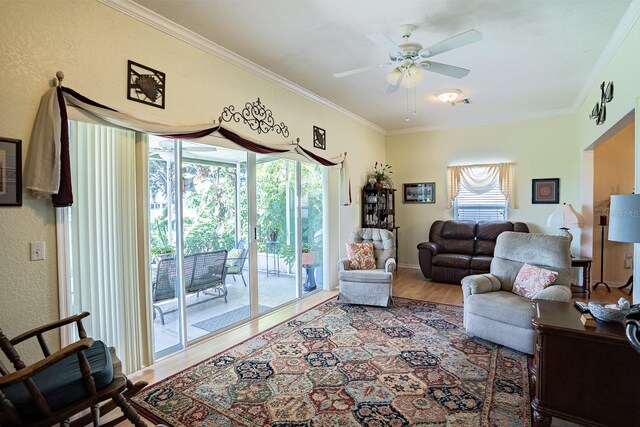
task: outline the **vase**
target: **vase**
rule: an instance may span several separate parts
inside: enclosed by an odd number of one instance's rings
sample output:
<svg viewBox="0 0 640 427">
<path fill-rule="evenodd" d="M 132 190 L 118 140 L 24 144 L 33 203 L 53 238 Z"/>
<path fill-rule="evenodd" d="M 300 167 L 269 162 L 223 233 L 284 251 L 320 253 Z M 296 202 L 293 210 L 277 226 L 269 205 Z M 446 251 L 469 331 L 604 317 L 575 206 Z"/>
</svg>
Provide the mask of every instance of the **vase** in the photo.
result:
<svg viewBox="0 0 640 427">
<path fill-rule="evenodd" d="M 369 178 L 368 182 L 370 187 L 372 188 L 374 187 L 376 183 L 376 179 L 372 177 L 370 178 Z"/>
<path fill-rule="evenodd" d="M 375 184 L 375 188 L 380 189 L 384 188 L 384 184 L 381 182 L 383 181 L 377 180 Z"/>
</svg>

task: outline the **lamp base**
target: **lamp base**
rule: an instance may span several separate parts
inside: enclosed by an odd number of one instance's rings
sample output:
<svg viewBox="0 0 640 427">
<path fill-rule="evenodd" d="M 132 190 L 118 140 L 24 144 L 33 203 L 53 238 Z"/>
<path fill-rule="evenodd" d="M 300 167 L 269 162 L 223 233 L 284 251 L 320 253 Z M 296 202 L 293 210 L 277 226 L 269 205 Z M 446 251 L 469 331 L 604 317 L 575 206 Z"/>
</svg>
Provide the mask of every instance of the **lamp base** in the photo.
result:
<svg viewBox="0 0 640 427">
<path fill-rule="evenodd" d="M 570 244 L 572 242 L 573 238 L 572 234 L 570 233 L 568 228 L 562 227 L 561 227 L 558 235 L 562 236 L 568 239 L 569 239 Z"/>
</svg>

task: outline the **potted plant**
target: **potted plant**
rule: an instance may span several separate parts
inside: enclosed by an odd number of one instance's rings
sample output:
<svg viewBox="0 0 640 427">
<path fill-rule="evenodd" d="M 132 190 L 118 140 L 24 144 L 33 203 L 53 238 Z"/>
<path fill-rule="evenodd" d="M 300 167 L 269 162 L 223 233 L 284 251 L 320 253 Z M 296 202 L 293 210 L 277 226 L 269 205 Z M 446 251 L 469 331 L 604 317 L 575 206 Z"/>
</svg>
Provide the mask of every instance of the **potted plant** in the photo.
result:
<svg viewBox="0 0 640 427">
<path fill-rule="evenodd" d="M 376 180 L 375 187 L 379 188 L 383 188 L 385 187 L 389 188 L 393 188 L 393 183 L 390 176 L 393 172 L 391 171 L 392 167 L 389 165 L 376 162 L 368 177 Z"/>
<path fill-rule="evenodd" d="M 314 245 L 308 244 L 309 243 L 304 243 L 302 247 L 302 255 L 301 264 L 304 265 L 316 265 L 317 255 L 314 250 Z"/>
</svg>

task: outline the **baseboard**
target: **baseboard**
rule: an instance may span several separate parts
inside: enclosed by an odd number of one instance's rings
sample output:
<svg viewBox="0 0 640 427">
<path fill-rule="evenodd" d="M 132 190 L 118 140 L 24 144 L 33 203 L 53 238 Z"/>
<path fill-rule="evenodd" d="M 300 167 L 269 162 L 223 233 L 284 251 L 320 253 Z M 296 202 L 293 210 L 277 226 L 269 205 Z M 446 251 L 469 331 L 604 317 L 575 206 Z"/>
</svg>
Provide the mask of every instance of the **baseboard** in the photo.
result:
<svg viewBox="0 0 640 427">
<path fill-rule="evenodd" d="M 419 269 L 420 268 L 419 265 L 415 264 L 405 264 L 402 263 L 398 264 L 398 267 L 401 268 L 415 269 Z"/>
</svg>

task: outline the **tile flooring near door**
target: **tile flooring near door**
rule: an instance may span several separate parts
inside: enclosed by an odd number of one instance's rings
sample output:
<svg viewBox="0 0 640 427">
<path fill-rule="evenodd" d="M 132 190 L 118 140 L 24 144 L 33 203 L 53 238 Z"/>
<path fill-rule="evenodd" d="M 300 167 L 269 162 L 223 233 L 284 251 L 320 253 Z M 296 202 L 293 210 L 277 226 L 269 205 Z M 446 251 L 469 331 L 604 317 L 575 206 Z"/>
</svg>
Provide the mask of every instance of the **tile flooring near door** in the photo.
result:
<svg viewBox="0 0 640 427">
<path fill-rule="evenodd" d="M 222 298 L 214 298 L 218 294 L 212 295 L 203 293 L 187 295 L 187 341 L 194 340 L 212 332 L 221 330 L 239 321 L 249 319 L 249 287 L 245 286 L 240 275 L 234 279 L 231 275 L 227 279 L 227 302 Z M 295 275 L 284 273 L 267 275 L 265 271 L 259 271 L 259 283 L 258 294 L 259 312 L 263 313 L 292 301 L 296 296 L 296 284 Z M 156 316 L 153 323 L 155 352 L 159 352 L 179 342 L 178 319 L 179 314 L 176 299 L 159 305 L 164 314 L 164 324 L 161 323 L 160 316 Z M 318 284 L 316 290 L 309 292 L 303 291 L 303 296 L 316 292 L 323 287 Z M 248 272 L 245 271 L 245 277 L 248 282 Z"/>
</svg>

